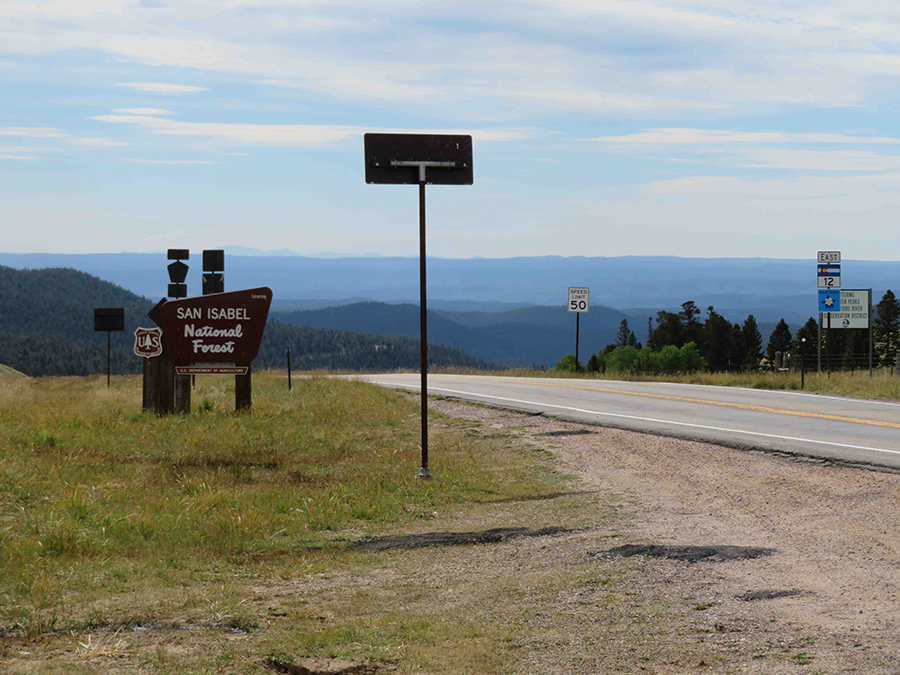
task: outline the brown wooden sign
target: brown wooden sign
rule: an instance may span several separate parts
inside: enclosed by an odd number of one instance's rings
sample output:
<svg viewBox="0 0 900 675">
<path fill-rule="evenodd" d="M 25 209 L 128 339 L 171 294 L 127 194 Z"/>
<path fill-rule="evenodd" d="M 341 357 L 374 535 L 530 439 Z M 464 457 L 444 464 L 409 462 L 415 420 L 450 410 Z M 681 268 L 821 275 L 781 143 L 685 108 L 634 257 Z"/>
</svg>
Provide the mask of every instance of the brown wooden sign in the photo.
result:
<svg viewBox="0 0 900 675">
<path fill-rule="evenodd" d="M 204 364 L 211 363 L 250 364 L 258 354 L 272 298 L 272 290 L 266 287 L 188 298 L 166 302 L 161 308 L 160 319 L 163 330 L 163 338 L 168 355 L 176 365 Z"/>
</svg>

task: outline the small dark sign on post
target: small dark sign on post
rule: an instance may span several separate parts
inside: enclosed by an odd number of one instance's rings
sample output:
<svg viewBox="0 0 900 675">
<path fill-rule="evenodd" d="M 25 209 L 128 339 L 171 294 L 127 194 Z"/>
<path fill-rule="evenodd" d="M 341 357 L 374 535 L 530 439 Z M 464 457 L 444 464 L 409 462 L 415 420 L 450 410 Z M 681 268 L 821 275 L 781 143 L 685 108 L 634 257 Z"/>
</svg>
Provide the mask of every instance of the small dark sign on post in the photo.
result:
<svg viewBox="0 0 900 675">
<path fill-rule="evenodd" d="M 368 184 L 419 184 L 420 298 L 421 390 L 421 441 L 422 461 L 418 477 L 430 479 L 431 473 L 428 464 L 427 402 L 427 336 L 425 184 L 462 185 L 473 185 L 473 164 L 472 137 L 467 135 L 401 134 L 368 133 L 364 135 L 365 157 L 365 177 Z"/>
<path fill-rule="evenodd" d="M 167 267 L 171 283 L 168 285 L 167 294 L 169 298 L 183 298 L 187 296 L 187 287 L 185 282 L 189 267 L 181 261 L 188 260 L 190 255 L 188 249 L 167 249 L 167 259 L 176 261 Z"/>
<path fill-rule="evenodd" d="M 202 280 L 202 294 L 205 295 L 224 292 L 224 250 L 217 249 L 215 250 L 204 250 L 202 254 L 203 273 Z"/>
<path fill-rule="evenodd" d="M 111 377 L 111 340 L 110 336 L 113 331 L 119 332 L 124 330 L 124 308 L 94 308 L 94 330 L 98 332 L 107 332 L 107 383 L 109 388 Z"/>
</svg>

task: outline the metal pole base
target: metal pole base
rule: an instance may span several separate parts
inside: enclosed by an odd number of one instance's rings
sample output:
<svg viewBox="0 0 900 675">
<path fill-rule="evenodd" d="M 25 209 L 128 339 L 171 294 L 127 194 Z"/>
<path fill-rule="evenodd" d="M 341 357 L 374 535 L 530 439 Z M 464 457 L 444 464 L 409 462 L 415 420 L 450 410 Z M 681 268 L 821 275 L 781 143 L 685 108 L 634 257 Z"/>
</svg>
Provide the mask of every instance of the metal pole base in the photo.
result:
<svg viewBox="0 0 900 675">
<path fill-rule="evenodd" d="M 425 480 L 431 479 L 432 475 L 430 469 L 427 467 L 421 467 L 417 475 L 418 478 Z"/>
</svg>

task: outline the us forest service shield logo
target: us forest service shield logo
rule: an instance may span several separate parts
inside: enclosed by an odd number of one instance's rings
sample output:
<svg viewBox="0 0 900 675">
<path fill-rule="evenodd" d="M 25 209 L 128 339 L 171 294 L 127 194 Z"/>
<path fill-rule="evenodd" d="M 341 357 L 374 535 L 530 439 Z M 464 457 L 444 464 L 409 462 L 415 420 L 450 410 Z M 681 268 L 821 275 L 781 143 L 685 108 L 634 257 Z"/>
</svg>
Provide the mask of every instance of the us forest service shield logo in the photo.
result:
<svg viewBox="0 0 900 675">
<path fill-rule="evenodd" d="M 149 328 L 144 328 L 138 327 L 135 332 L 135 340 L 134 351 L 136 355 L 146 358 L 151 358 L 161 355 L 162 351 L 162 331 L 159 327 Z"/>
</svg>

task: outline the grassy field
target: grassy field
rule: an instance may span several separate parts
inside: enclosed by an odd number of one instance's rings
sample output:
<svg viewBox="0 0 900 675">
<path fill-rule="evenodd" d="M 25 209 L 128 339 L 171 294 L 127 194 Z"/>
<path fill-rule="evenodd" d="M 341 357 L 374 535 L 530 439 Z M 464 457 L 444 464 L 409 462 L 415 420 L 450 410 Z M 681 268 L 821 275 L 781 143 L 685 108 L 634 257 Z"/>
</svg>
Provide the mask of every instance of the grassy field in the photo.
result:
<svg viewBox="0 0 900 675">
<path fill-rule="evenodd" d="M 557 377 L 629 381 L 652 381 L 779 390 L 801 391 L 801 376 L 800 372 L 778 373 L 769 372 L 749 373 L 708 373 L 702 372 L 680 375 L 642 375 L 619 373 L 604 375 L 582 373 L 578 374 L 555 371 L 513 370 L 495 373 L 499 375 L 530 377 Z M 887 369 L 876 369 L 871 378 L 867 370 L 850 372 L 816 373 L 806 373 L 802 390 L 807 392 L 860 398 L 894 400 L 900 399 L 900 374 L 893 374 Z"/>
<path fill-rule="evenodd" d="M 269 656 L 345 656 L 366 659 L 399 659 L 408 664 L 446 650 L 441 641 L 454 639 L 459 658 L 482 659 L 489 629 L 444 626 L 438 644 L 430 636 L 439 619 L 397 613 L 362 597 L 347 617 L 326 622 L 307 597 L 280 597 L 274 589 L 305 580 L 384 565 L 384 557 L 350 552 L 347 541 L 369 535 L 432 530 L 442 516 L 556 491 L 564 479 L 554 473 L 548 455 L 467 432 L 465 424 L 436 418 L 431 431 L 432 481 L 415 478 L 419 462 L 418 404 L 398 393 L 340 379 L 298 378 L 289 394 L 283 372 L 255 374 L 253 413 L 233 413 L 233 378 L 198 378 L 191 415 L 160 418 L 140 411 L 140 377 L 116 377 L 108 390 L 105 378 L 0 379 L 0 670 L 7 672 L 119 672 L 119 665 L 155 673 L 259 672 Z M 177 647 L 145 637 L 155 631 L 182 638 Z M 486 526 L 510 525 L 500 506 Z M 577 509 L 568 514 L 568 525 L 584 519 Z M 552 508 L 538 517 L 552 518 Z"/>
<path fill-rule="evenodd" d="M 0 364 L 0 381 L 7 379 L 16 378 L 27 378 L 27 376 L 19 371 L 12 368 L 6 365 Z"/>
<path fill-rule="evenodd" d="M 560 472 L 553 437 L 519 427 L 431 415 L 431 481 L 416 479 L 419 460 L 419 402 L 401 393 L 339 378 L 301 377 L 288 393 L 285 372 L 255 373 L 253 412 L 235 414 L 233 378 L 197 378 L 192 415 L 161 418 L 140 412 L 140 377 L 116 377 L 108 390 L 105 377 L 0 379 L 0 672 L 23 675 L 307 673 L 297 666 L 309 658 L 339 660 L 361 666 L 354 671 L 424 675 L 629 672 L 805 672 L 795 627 L 783 632 L 767 619 L 763 636 L 720 632 L 691 592 L 676 595 L 647 578 L 654 568 L 645 561 L 596 556 L 595 552 L 629 540 L 635 494 L 589 484 Z M 501 527 L 551 528 L 567 528 L 567 534 L 500 544 L 367 552 L 354 549 L 353 542 L 369 536 L 480 531 Z M 712 582 L 699 571 L 691 583 L 704 590 Z M 751 669 L 763 655 L 771 669 Z"/>
</svg>

